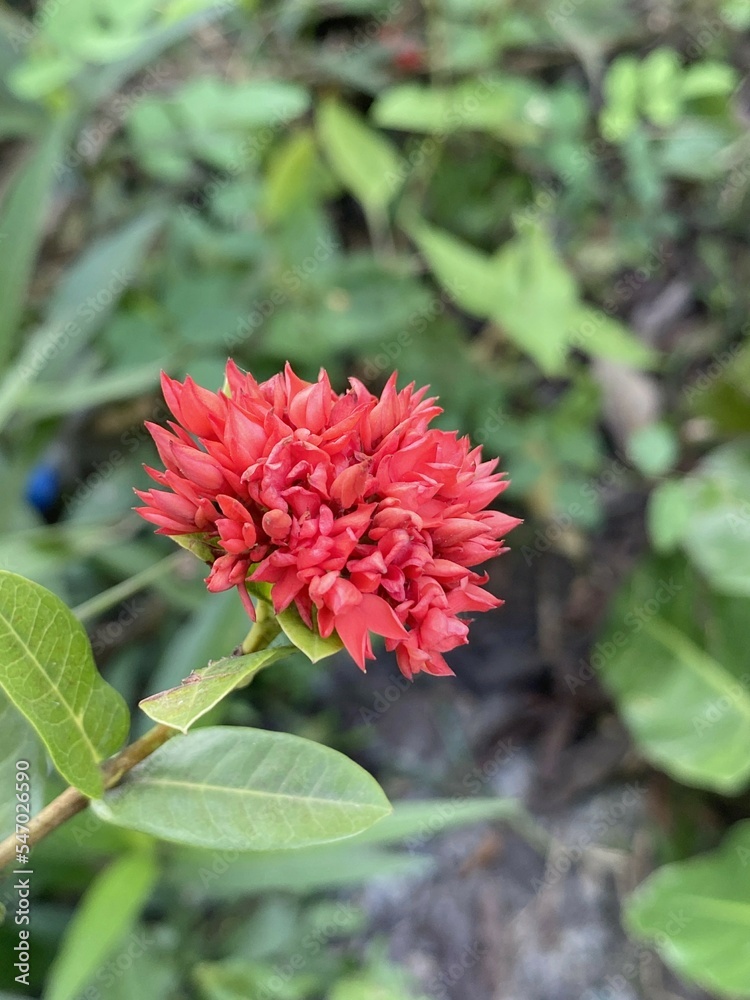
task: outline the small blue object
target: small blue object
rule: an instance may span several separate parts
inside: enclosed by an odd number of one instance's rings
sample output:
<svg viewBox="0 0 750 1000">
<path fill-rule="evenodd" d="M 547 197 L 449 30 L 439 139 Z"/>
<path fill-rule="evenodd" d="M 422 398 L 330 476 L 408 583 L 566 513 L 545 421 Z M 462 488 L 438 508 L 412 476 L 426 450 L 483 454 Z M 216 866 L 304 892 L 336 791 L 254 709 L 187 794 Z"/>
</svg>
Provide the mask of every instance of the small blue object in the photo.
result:
<svg viewBox="0 0 750 1000">
<path fill-rule="evenodd" d="M 43 514 L 51 510 L 59 499 L 61 492 L 61 480 L 59 470 L 54 466 L 42 463 L 32 469 L 27 479 L 25 489 L 25 498 L 28 503 Z"/>
</svg>

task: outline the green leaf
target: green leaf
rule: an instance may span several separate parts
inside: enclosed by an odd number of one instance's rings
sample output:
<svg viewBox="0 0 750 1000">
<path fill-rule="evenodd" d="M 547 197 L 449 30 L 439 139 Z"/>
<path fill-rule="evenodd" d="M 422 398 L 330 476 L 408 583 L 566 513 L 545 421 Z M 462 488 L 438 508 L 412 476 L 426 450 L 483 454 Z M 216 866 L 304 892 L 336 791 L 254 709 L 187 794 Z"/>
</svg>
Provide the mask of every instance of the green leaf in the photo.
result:
<svg viewBox="0 0 750 1000">
<path fill-rule="evenodd" d="M 96 670 L 86 631 L 60 599 L 44 588 L 13 573 L 0 572 L 0 685 L 16 708 L 26 717 L 42 739 L 55 765 L 66 780 L 90 797 L 102 794 L 103 785 L 98 763 L 121 747 L 128 730 L 128 710 L 121 696 L 102 679 Z"/>
<path fill-rule="evenodd" d="M 534 145 L 543 134 L 543 127 L 550 124 L 552 105 L 544 90 L 524 79 L 500 74 L 490 74 L 448 87 L 438 87 L 430 85 L 406 84 L 393 87 L 377 98 L 371 113 L 380 127 L 432 134 L 440 136 L 462 131 L 484 131 L 514 145 Z"/>
<path fill-rule="evenodd" d="M 750 673 L 740 678 L 698 645 L 688 634 L 665 619 L 662 613 L 686 585 L 673 577 L 658 580 L 642 572 L 639 579 L 623 592 L 620 606 L 627 611 L 616 616 L 599 647 L 603 680 L 616 697 L 621 712 L 645 757 L 684 783 L 734 795 L 745 786 L 750 775 Z"/>
<path fill-rule="evenodd" d="M 662 476 L 672 470 L 679 456 L 679 444 L 672 428 L 664 422 L 658 421 L 640 428 L 633 432 L 627 444 L 628 455 L 633 463 L 645 476 Z"/>
<path fill-rule="evenodd" d="M 571 321 L 571 329 L 569 333 L 570 346 L 581 350 L 590 355 L 615 361 L 638 368 L 650 368 L 658 358 L 657 352 L 639 340 L 624 324 L 600 310 L 583 305 L 575 309 Z"/>
<path fill-rule="evenodd" d="M 535 224 L 524 226 L 517 236 L 503 247 L 493 258 L 494 286 L 494 301 L 491 315 L 505 334 L 534 359 L 545 374 L 552 376 L 563 373 L 570 340 L 571 322 L 579 303 L 576 282 L 558 257 L 544 226 Z"/>
<path fill-rule="evenodd" d="M 187 845 L 242 850 L 288 849 L 338 840 L 359 833 L 389 813 L 391 808 L 377 782 L 363 769 L 338 752 L 304 739 L 282 733 L 231 727 L 207 727 L 170 741 L 130 772 L 125 781 L 92 805 L 103 820 Z"/>
<path fill-rule="evenodd" d="M 649 536 L 656 550 L 660 552 L 668 552 L 674 549 L 690 527 L 693 508 L 689 490 L 685 489 L 683 482 L 676 480 L 667 480 L 656 487 L 650 495 L 647 516 Z"/>
<path fill-rule="evenodd" d="M 491 315 L 494 303 L 495 278 L 490 258 L 467 244 L 446 233 L 420 222 L 406 226 L 409 235 L 415 242 L 438 281 L 460 307 L 475 315 L 485 318 Z"/>
<path fill-rule="evenodd" d="M 26 805 L 26 810 L 31 817 L 43 806 L 45 775 L 47 766 L 43 748 L 36 734 L 25 719 L 0 690 L 0 774 L 6 776 L 0 784 L 0 840 L 15 830 L 17 798 L 16 800 L 15 778 L 17 762 L 27 762 L 29 767 L 21 773 L 26 774 L 31 790 L 30 800 Z"/>
<path fill-rule="evenodd" d="M 682 544 L 691 561 L 698 567 L 714 588 L 724 593 L 750 597 L 750 448 L 747 441 L 740 439 L 712 451 L 683 482 L 692 503 L 692 515 L 683 535 Z"/>
<path fill-rule="evenodd" d="M 431 859 L 424 855 L 390 851 L 349 841 L 290 850 L 251 851 L 240 855 L 230 862 L 204 850 L 185 848 L 169 856 L 165 877 L 182 892 L 189 891 L 208 899 L 233 900 L 275 891 L 284 891 L 300 895 L 343 886 L 362 884 L 380 877 L 405 877 L 423 873 L 431 866 Z"/>
<path fill-rule="evenodd" d="M 748 878 L 748 862 L 750 858 L 750 821 L 735 825 L 720 849 L 688 861 L 667 865 L 656 871 L 636 891 L 627 904 L 625 918 L 629 931 L 655 947 L 667 963 L 680 974 L 694 980 L 713 994 L 733 998 L 750 997 L 750 882 Z"/>
<path fill-rule="evenodd" d="M 374 131 L 353 111 L 333 98 L 329 98 L 320 103 L 317 114 L 317 131 L 320 143 L 335 173 L 344 185 L 361 203 L 367 212 L 383 215 L 402 183 L 401 162 L 397 153 L 384 136 Z"/>
<path fill-rule="evenodd" d="M 322 638 L 317 631 L 312 630 L 303 622 L 295 605 L 291 604 L 287 609 L 276 616 L 279 624 L 289 640 L 314 663 L 343 649 L 343 644 L 335 632 L 329 638 Z"/>
<path fill-rule="evenodd" d="M 297 651 L 294 646 L 279 646 L 240 656 L 230 656 L 211 663 L 205 668 L 193 672 L 177 687 L 151 696 L 139 702 L 141 709 L 151 718 L 186 733 L 190 727 L 235 688 L 246 685 L 261 669 Z"/>
<path fill-rule="evenodd" d="M 98 875 L 85 894 L 67 929 L 59 952 L 50 971 L 43 1000 L 76 1000 L 102 965 L 132 928 L 149 897 L 157 876 L 157 870 L 153 859 L 149 853 L 140 852 L 121 857 Z"/>
<path fill-rule="evenodd" d="M 600 114 L 600 127 L 603 137 L 611 142 L 620 142 L 630 134 L 638 123 L 639 65 L 635 57 L 629 55 L 618 57 L 611 65 L 603 81 L 603 93 L 605 105 Z"/>
</svg>

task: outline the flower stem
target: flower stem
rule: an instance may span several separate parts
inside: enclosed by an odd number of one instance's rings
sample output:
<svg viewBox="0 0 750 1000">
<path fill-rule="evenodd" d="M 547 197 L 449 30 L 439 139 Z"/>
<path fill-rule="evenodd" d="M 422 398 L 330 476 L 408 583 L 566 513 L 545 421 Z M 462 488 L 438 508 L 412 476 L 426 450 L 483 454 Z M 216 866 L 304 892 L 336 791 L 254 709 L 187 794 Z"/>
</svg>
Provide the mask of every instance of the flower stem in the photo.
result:
<svg viewBox="0 0 750 1000">
<path fill-rule="evenodd" d="M 270 603 L 262 598 L 256 601 L 256 620 L 241 646 L 242 654 L 249 654 L 266 648 L 281 630 Z"/>
<path fill-rule="evenodd" d="M 178 734 L 178 730 L 163 724 L 158 724 L 102 765 L 103 784 L 105 791 L 116 786 L 131 769 L 148 757 L 169 739 Z M 28 835 L 24 843 L 32 846 L 89 805 L 90 799 L 76 788 L 69 787 L 45 807 L 28 824 Z M 256 620 L 241 646 L 242 655 L 265 649 L 279 633 L 280 627 L 269 601 L 259 599 L 256 608 Z M 16 835 L 12 834 L 0 843 L 0 870 L 12 863 L 17 853 Z M 144 583 L 142 574 L 139 583 Z M 84 607 L 86 612 L 91 613 L 89 609 Z"/>
<path fill-rule="evenodd" d="M 178 730 L 159 724 L 105 763 L 102 767 L 104 789 L 109 789 L 117 785 L 132 768 L 149 756 L 169 739 L 177 734 Z M 38 813 L 28 824 L 28 836 L 24 843 L 32 846 L 89 805 L 90 799 L 74 787 L 69 787 Z M 0 870 L 12 863 L 17 851 L 17 842 L 15 832 L 0 843 Z"/>
</svg>

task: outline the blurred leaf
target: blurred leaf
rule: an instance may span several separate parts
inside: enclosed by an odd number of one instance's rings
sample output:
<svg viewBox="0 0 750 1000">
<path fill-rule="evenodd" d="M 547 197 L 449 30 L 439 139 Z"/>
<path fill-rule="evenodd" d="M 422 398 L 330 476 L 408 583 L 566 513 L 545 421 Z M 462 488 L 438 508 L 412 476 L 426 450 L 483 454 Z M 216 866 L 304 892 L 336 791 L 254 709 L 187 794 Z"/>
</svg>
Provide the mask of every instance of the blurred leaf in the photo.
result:
<svg viewBox="0 0 750 1000">
<path fill-rule="evenodd" d="M 750 449 L 743 438 L 712 451 L 682 482 L 691 506 L 690 522 L 685 522 L 681 542 L 688 556 L 715 588 L 723 593 L 750 596 L 750 481 Z"/>
<path fill-rule="evenodd" d="M 116 860 L 98 876 L 88 889 L 72 919 L 50 972 L 44 994 L 44 1000 L 77 1000 L 99 969 L 132 928 L 149 897 L 156 879 L 157 872 L 153 858 L 148 853 L 130 853 Z"/>
<path fill-rule="evenodd" d="M 609 68 L 603 82 L 604 107 L 600 113 L 600 126 L 603 136 L 610 142 L 622 142 L 635 127 L 638 121 L 639 71 L 638 61 L 631 55 L 617 57 Z"/>
<path fill-rule="evenodd" d="M 0 839 L 7 837 L 15 830 L 17 800 L 14 777 L 17 762 L 26 762 L 30 766 L 25 771 L 31 788 L 30 799 L 25 808 L 31 817 L 43 806 L 47 763 L 42 745 L 36 734 L 24 717 L 11 703 L 0 689 L 0 772 L 7 777 L 0 787 Z"/>
<path fill-rule="evenodd" d="M 303 1000 L 318 994 L 319 979 L 318 975 L 296 971 L 284 979 L 275 970 L 279 967 L 257 962 L 231 960 L 220 962 L 203 962 L 194 967 L 193 975 L 203 1000 L 245 1000 L 249 997 L 262 996 L 272 982 L 274 1000 Z"/>
<path fill-rule="evenodd" d="M 659 577 L 646 566 L 635 574 L 619 598 L 604 639 L 597 646 L 601 676 L 617 700 L 618 707 L 645 757 L 684 783 L 728 794 L 737 794 L 750 778 L 750 673 L 739 677 L 708 653 L 687 631 L 695 623 L 679 605 L 685 593 L 686 580 L 673 575 Z M 672 622 L 687 620 L 685 629 Z"/>
<path fill-rule="evenodd" d="M 104 799 L 91 804 L 101 819 L 180 843 L 222 849 L 251 850 L 286 849 L 343 839 L 367 828 L 392 810 L 379 785 L 368 773 L 337 751 L 285 733 L 227 727 L 206 727 L 173 739 L 131 771 L 126 782 L 106 793 Z"/>
<path fill-rule="evenodd" d="M 632 434 L 628 442 L 628 455 L 636 466 L 645 476 L 662 476 L 673 468 L 679 456 L 679 445 L 672 428 L 662 422 L 655 422 L 639 429 Z"/>
<path fill-rule="evenodd" d="M 682 482 L 678 480 L 668 480 L 657 485 L 649 497 L 648 515 L 647 519 L 650 539 L 658 552 L 671 552 L 690 528 L 693 510 L 689 491 L 685 489 Z"/>
<path fill-rule="evenodd" d="M 494 306 L 496 280 L 490 257 L 450 235 L 420 222 L 408 225 L 407 231 L 420 250 L 438 281 L 459 305 L 474 315 L 485 317 L 490 315 Z"/>
<path fill-rule="evenodd" d="M 62 118 L 47 134 L 37 147 L 30 151 L 27 159 L 17 171 L 0 206 L 0 244 L 2 248 L 0 259 L 0 300 L 3 304 L 0 313 L 0 371 L 4 367 L 13 350 L 18 326 L 22 317 L 28 288 L 34 268 L 36 255 L 41 241 L 55 175 L 68 134 L 68 121 Z"/>
<path fill-rule="evenodd" d="M 86 631 L 59 598 L 41 586 L 12 573 L 0 572 L 0 686 L 35 729 L 45 744 L 55 765 L 66 780 L 89 796 L 100 796 L 103 785 L 98 763 L 121 747 L 128 730 L 129 716 L 123 698 L 98 675 Z"/>
<path fill-rule="evenodd" d="M 260 670 L 297 651 L 292 645 L 272 648 L 241 656 L 231 656 L 211 663 L 205 668 L 193 672 L 177 687 L 151 696 L 139 702 L 139 707 L 152 719 L 186 733 L 193 723 L 203 716 L 236 687 L 247 684 Z"/>
<path fill-rule="evenodd" d="M 678 118 L 681 110 L 683 83 L 683 73 L 678 55 L 674 49 L 662 46 L 651 51 L 641 62 L 639 70 L 640 90 L 640 101 L 646 115 L 654 124 L 664 127 L 674 124 Z"/>
<path fill-rule="evenodd" d="M 113 310 L 124 291 L 131 285 L 141 269 L 148 249 L 165 220 L 164 212 L 155 211 L 142 214 L 113 232 L 93 241 L 65 275 L 50 298 L 45 326 L 35 336 L 45 335 L 45 347 L 38 345 L 39 355 L 44 357 L 43 373 L 53 376 L 64 371 L 62 363 L 80 350 Z"/>
<path fill-rule="evenodd" d="M 316 176 L 319 182 L 323 171 L 319 160 L 313 132 L 307 129 L 291 135 L 275 154 L 269 163 L 265 179 L 264 206 L 267 215 L 271 222 L 283 218 L 296 211 L 300 205 L 316 195 Z"/>
<path fill-rule="evenodd" d="M 121 370 L 93 379 L 72 379 L 64 384 L 48 382 L 30 387 L 20 401 L 20 410 L 37 418 L 75 412 L 85 408 L 137 396 L 158 386 L 159 374 L 157 366 L 151 362 L 137 367 Z"/>
<path fill-rule="evenodd" d="M 274 891 L 282 891 L 303 895 L 329 889 L 362 884 L 378 878 L 396 878 L 422 874 L 432 866 L 430 857 L 383 850 L 366 845 L 354 846 L 347 842 L 291 850 L 251 851 L 227 861 L 205 851 L 192 850 L 180 852 L 167 866 L 166 876 L 172 884 L 190 892 L 199 898 L 233 900 Z"/>
<path fill-rule="evenodd" d="M 657 353 L 643 342 L 621 322 L 602 311 L 585 305 L 576 308 L 572 318 L 569 334 L 571 346 L 579 348 L 590 355 L 615 361 L 638 368 L 647 368 L 653 365 L 657 357 Z"/>
<path fill-rule="evenodd" d="M 659 152 L 660 168 L 668 175 L 695 181 L 705 181 L 718 177 L 727 170 L 729 163 L 726 157 L 732 138 L 724 127 L 695 118 L 683 117 L 661 144 Z"/>
<path fill-rule="evenodd" d="M 515 145 L 533 144 L 541 137 L 543 128 L 551 123 L 551 104 L 542 88 L 518 77 L 487 74 L 465 81 L 452 87 L 427 86 L 419 84 L 405 84 L 393 87 L 378 97 L 371 113 L 376 123 L 382 127 L 440 135 L 469 130 L 485 131 Z"/>
<path fill-rule="evenodd" d="M 277 620 L 283 631 L 296 648 L 300 650 L 314 663 L 343 649 L 343 644 L 335 632 L 327 638 L 321 637 L 318 632 L 308 628 L 302 620 L 293 602 L 287 609 L 276 616 Z"/>
<path fill-rule="evenodd" d="M 382 216 L 403 182 L 400 157 L 385 136 L 373 130 L 352 110 L 335 99 L 329 97 L 320 103 L 317 113 L 317 131 L 319 140 L 332 168 L 346 188 L 358 199 L 368 213 Z"/>
<path fill-rule="evenodd" d="M 574 279 L 559 259 L 544 228 L 538 225 L 528 225 L 496 254 L 492 262 L 495 279 L 492 317 L 504 333 L 535 360 L 546 375 L 560 374 L 564 369 L 569 342 L 570 322 L 577 304 L 577 291 Z"/>
<path fill-rule="evenodd" d="M 723 997 L 750 997 L 750 984 L 747 973 L 750 962 L 750 940 L 747 929 L 750 924 L 750 888 L 747 876 L 748 860 L 750 856 L 750 821 L 734 825 L 720 849 L 687 861 L 667 865 L 657 870 L 636 891 L 628 902 L 625 912 L 626 925 L 633 934 L 649 943 L 678 974 L 689 977 L 711 992 Z"/>
</svg>

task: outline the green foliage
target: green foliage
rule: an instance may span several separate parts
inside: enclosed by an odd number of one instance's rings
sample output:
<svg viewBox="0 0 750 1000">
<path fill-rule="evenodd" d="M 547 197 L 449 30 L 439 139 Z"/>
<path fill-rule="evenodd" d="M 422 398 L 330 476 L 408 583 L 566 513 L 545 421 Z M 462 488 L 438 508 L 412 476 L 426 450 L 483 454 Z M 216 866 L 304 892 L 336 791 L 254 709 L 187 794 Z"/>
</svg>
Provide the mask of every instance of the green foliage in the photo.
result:
<svg viewBox="0 0 750 1000">
<path fill-rule="evenodd" d="M 44 995 L 45 1000 L 76 1000 L 94 977 L 104 962 L 129 933 L 148 899 L 158 873 L 152 855 L 144 850 L 123 855 L 100 873 L 87 891 L 66 933 L 59 952 L 49 974 Z"/>
<path fill-rule="evenodd" d="M 706 595 L 688 568 L 679 560 L 653 562 L 639 568 L 619 596 L 600 648 L 602 678 L 617 698 L 618 706 L 645 755 L 660 767 L 686 783 L 734 795 L 746 787 L 750 776 L 750 677 L 739 659 L 728 659 L 726 645 L 731 647 L 732 609 L 719 603 L 708 631 L 696 626 L 696 613 Z M 750 606 L 742 601 L 746 613 Z"/>
<path fill-rule="evenodd" d="M 98 763 L 117 750 L 125 739 L 129 723 L 128 711 L 122 697 L 97 674 L 90 644 L 83 628 L 59 598 L 42 587 L 15 574 L 0 571 L 0 685 L 9 699 L 34 728 L 45 745 L 56 767 L 68 781 L 89 796 L 100 796 L 103 788 Z"/>
<path fill-rule="evenodd" d="M 649 519 L 652 536 L 657 547 L 667 549 L 679 543 L 688 557 L 713 588 L 722 593 L 750 597 L 750 488 L 750 453 L 746 441 L 740 440 L 714 450 L 688 475 L 677 481 L 667 481 L 656 490 L 651 500 Z"/>
<path fill-rule="evenodd" d="M 227 657 L 210 663 L 207 667 L 193 672 L 181 682 L 180 686 L 153 695 L 140 702 L 140 708 L 152 719 L 186 733 L 191 726 L 214 707 L 235 688 L 248 684 L 260 670 L 295 652 L 295 646 L 279 646 L 244 655 Z"/>
<path fill-rule="evenodd" d="M 93 805 L 98 816 L 107 821 L 176 842 L 219 849 L 248 850 L 286 849 L 338 840 L 358 833 L 389 813 L 391 807 L 375 780 L 356 764 L 334 750 L 288 734 L 229 727 L 206 727 L 172 740 L 131 771 L 127 781 L 107 793 Z"/>
<path fill-rule="evenodd" d="M 277 615 L 277 620 L 288 639 L 314 663 L 341 650 L 344 646 L 335 632 L 328 638 L 321 637 L 317 630 L 312 630 L 303 622 L 295 605 L 291 604 L 286 610 Z"/>
<path fill-rule="evenodd" d="M 750 898 L 747 880 L 747 864 L 750 857 L 750 823 L 744 822 L 733 827 L 721 849 L 688 861 L 664 866 L 648 879 L 629 900 L 626 913 L 627 924 L 634 933 L 655 947 L 672 966 L 718 996 L 731 998 L 750 997 L 747 973 L 750 950 L 747 927 L 750 916 Z"/>
</svg>

